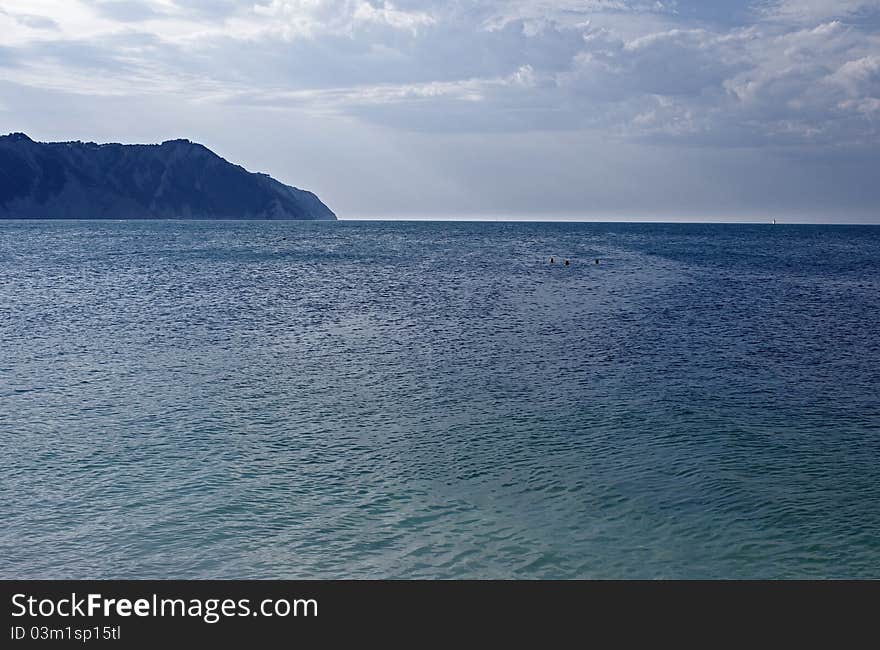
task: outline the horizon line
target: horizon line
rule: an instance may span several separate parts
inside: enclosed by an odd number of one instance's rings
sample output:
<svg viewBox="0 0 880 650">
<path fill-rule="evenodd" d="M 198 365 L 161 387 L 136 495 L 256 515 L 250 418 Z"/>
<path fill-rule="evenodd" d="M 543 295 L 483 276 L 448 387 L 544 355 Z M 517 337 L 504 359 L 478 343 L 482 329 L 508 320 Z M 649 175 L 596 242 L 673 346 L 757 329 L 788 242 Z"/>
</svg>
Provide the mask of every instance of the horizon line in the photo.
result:
<svg viewBox="0 0 880 650">
<path fill-rule="evenodd" d="M 528 215 L 514 215 L 500 216 L 472 214 L 459 217 L 441 216 L 362 216 L 341 216 L 337 215 L 337 221 L 389 221 L 412 222 L 486 222 L 509 223 L 664 223 L 686 224 L 769 225 L 880 225 L 880 216 L 866 218 L 870 220 L 831 220 L 819 218 L 814 220 L 790 219 L 785 217 L 749 218 L 703 218 L 659 217 L 655 218 L 629 217 L 560 217 Z"/>
</svg>

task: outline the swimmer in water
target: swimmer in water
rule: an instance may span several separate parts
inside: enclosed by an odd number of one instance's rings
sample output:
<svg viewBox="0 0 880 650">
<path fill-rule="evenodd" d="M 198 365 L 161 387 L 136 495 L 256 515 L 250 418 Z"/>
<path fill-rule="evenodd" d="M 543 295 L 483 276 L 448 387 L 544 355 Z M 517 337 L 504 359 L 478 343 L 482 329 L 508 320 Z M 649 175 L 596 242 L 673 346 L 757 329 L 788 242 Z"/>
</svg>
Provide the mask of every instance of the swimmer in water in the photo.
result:
<svg viewBox="0 0 880 650">
<path fill-rule="evenodd" d="M 549 259 L 549 263 L 551 264 L 555 263 L 555 261 L 553 257 L 550 257 Z"/>
<path fill-rule="evenodd" d="M 570 265 L 570 263 L 568 259 L 567 258 L 564 262 L 565 267 Z"/>
</svg>

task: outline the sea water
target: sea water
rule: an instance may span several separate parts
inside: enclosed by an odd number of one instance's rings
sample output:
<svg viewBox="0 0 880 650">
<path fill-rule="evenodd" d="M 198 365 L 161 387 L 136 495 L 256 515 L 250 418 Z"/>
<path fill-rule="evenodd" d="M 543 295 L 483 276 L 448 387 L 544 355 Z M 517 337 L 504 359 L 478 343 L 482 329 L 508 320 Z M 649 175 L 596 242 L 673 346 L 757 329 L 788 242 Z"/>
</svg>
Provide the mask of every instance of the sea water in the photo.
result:
<svg viewBox="0 0 880 650">
<path fill-rule="evenodd" d="M 18 222 L 0 225 L 0 578 L 773 578 L 880 577 L 880 228 L 843 226 L 384 222 Z"/>
</svg>

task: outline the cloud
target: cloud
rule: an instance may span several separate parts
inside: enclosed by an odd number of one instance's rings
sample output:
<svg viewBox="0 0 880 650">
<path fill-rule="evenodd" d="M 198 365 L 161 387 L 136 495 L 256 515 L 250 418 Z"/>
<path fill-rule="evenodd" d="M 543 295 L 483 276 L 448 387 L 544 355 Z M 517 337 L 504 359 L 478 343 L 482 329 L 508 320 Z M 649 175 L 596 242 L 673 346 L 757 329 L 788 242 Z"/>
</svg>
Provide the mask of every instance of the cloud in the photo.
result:
<svg viewBox="0 0 880 650">
<path fill-rule="evenodd" d="M 770 19 L 799 22 L 819 22 L 834 19 L 850 18 L 874 14 L 880 11 L 880 0 L 771 0 L 760 5 L 760 12 L 765 17 Z"/>
<path fill-rule="evenodd" d="M 19 25 L 30 30 L 57 30 L 58 26 L 57 22 L 48 16 L 37 15 L 26 13 L 21 13 L 11 12 L 0 8 L 0 15 L 12 20 Z"/>
<path fill-rule="evenodd" d="M 52 37 L 19 21 L 26 3 L 9 0 L 0 61 L 6 61 L 10 82 L 58 91 L 99 96 L 173 94 L 182 101 L 270 110 L 294 109 L 360 120 L 402 130 L 474 133 L 594 129 L 618 138 L 719 146 L 864 146 L 877 142 L 879 38 L 866 16 L 880 4 L 866 0 L 779 2 L 742 5 L 750 19 L 724 23 L 712 3 L 611 0 L 500 1 L 272 0 L 209 2 L 205 0 L 40 0 L 29 5 L 56 18 Z"/>
<path fill-rule="evenodd" d="M 254 4 L 255 16 L 268 19 L 281 36 L 286 39 L 305 37 L 311 38 L 324 34 L 338 34 L 353 35 L 357 30 L 376 26 L 416 33 L 420 27 L 433 24 L 436 20 L 426 11 L 400 9 L 389 0 L 375 3 L 364 0 L 265 0 Z"/>
<path fill-rule="evenodd" d="M 123 22 L 137 22 L 160 17 L 162 15 L 161 6 L 152 2 L 133 0 L 100 0 L 92 3 L 100 14 L 112 20 Z"/>
<path fill-rule="evenodd" d="M 13 15 L 13 18 L 20 24 L 35 30 L 54 30 L 58 29 L 58 24 L 52 19 L 50 17 L 22 14 Z"/>
</svg>

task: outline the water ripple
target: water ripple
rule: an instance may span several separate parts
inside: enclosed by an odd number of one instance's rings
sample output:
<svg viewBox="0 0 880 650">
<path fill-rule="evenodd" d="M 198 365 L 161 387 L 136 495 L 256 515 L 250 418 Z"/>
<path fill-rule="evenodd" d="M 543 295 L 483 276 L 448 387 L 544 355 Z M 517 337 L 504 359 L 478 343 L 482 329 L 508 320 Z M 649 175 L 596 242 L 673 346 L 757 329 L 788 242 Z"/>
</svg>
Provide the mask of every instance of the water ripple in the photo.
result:
<svg viewBox="0 0 880 650">
<path fill-rule="evenodd" d="M 880 228 L 547 224 L 91 222 L 7 222 L 0 224 L 0 521 L 0 577 L 383 578 L 880 577 L 880 331 Z M 545 263 L 550 255 L 574 260 L 570 267 Z"/>
</svg>

